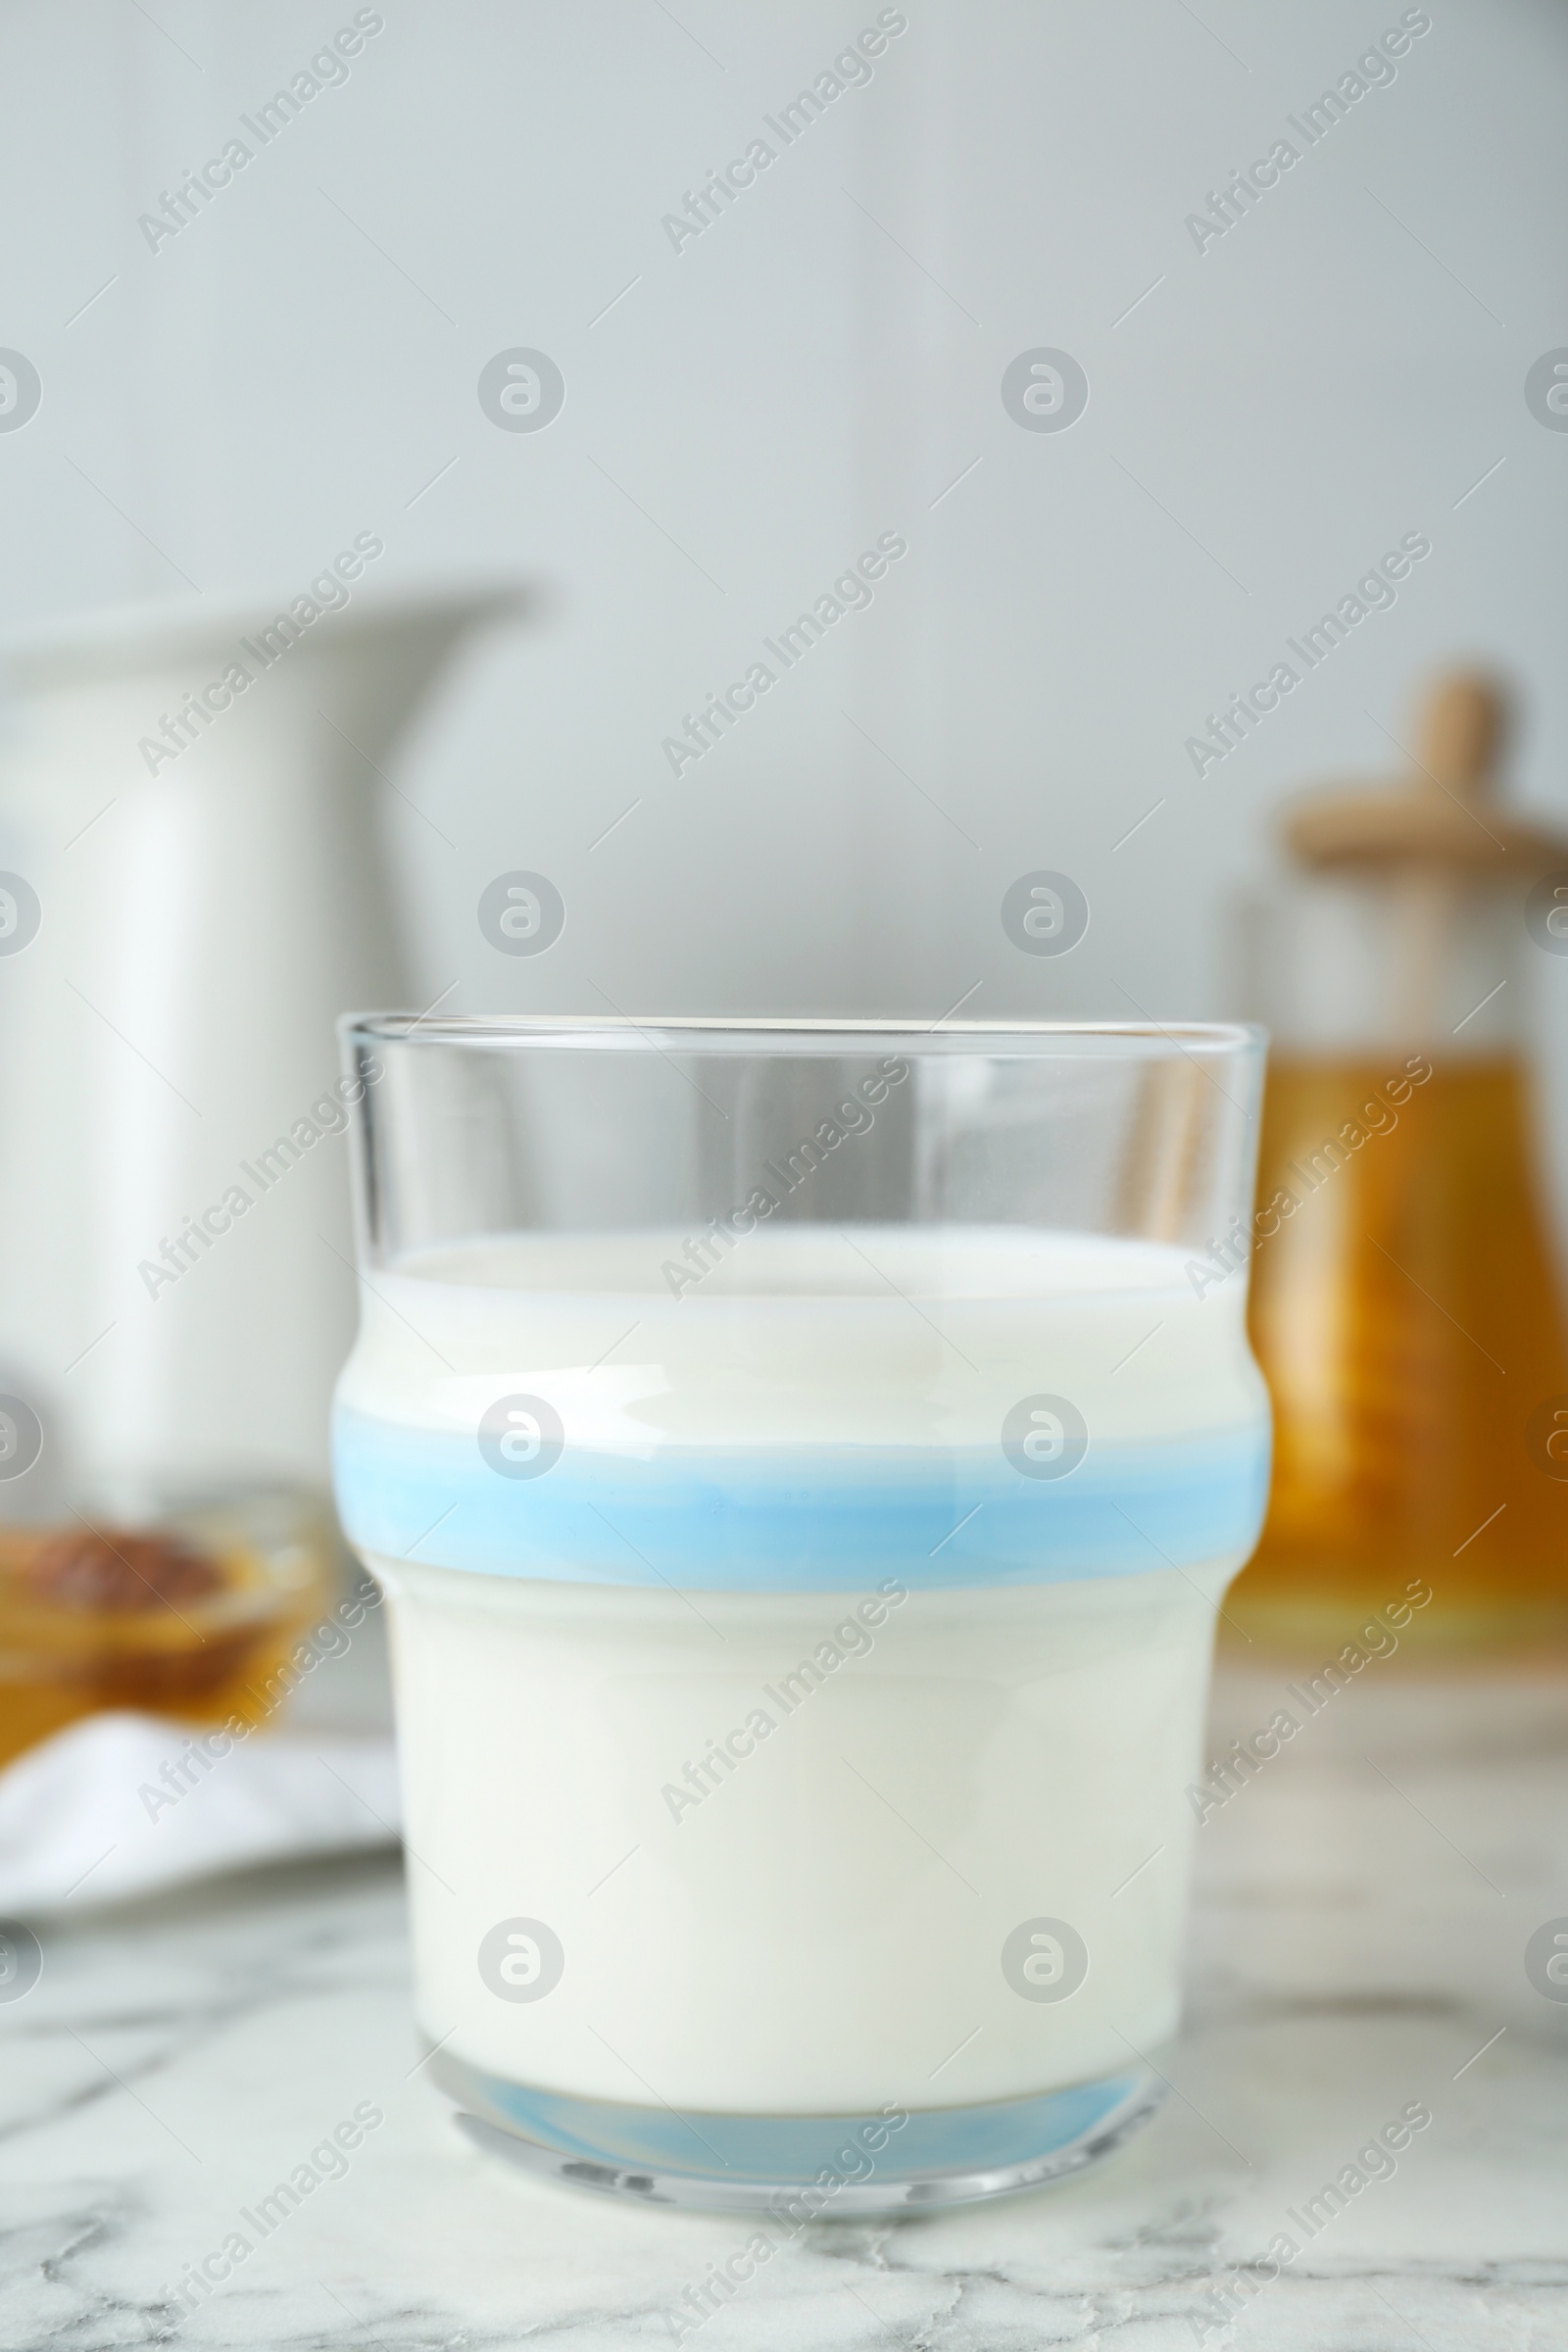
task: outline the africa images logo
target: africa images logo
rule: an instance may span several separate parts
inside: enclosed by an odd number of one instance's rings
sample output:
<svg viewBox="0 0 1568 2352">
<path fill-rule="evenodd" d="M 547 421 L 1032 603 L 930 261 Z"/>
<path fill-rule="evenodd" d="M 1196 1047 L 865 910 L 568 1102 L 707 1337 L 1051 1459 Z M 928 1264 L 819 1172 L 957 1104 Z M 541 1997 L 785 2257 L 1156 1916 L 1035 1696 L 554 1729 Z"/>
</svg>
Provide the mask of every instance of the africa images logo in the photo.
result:
<svg viewBox="0 0 1568 2352">
<path fill-rule="evenodd" d="M 562 1940 L 546 1923 L 530 1917 L 514 1917 L 499 1922 L 486 1933 L 477 1949 L 477 1968 L 482 1981 L 493 1995 L 513 2003 L 537 2001 L 547 1996 L 561 1981 L 565 1964 Z"/>
<path fill-rule="evenodd" d="M 486 1409 L 478 1425 L 478 1446 L 486 1464 L 498 1474 L 513 1480 L 537 1478 L 550 1471 L 561 1457 L 564 1445 L 564 1428 L 558 1411 L 543 1397 L 519 1393 L 501 1396 Z"/>
</svg>

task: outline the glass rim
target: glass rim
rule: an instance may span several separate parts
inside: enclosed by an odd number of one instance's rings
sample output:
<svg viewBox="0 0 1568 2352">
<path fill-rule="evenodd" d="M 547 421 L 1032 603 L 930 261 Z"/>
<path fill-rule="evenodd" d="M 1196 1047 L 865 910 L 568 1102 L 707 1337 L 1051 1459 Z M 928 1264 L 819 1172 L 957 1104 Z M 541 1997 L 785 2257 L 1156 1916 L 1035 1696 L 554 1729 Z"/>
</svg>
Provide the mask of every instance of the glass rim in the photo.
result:
<svg viewBox="0 0 1568 2352">
<path fill-rule="evenodd" d="M 883 1040 L 902 1053 L 1091 1054 L 1097 1050 L 1130 1058 L 1141 1050 L 1152 1059 L 1167 1054 L 1238 1056 L 1266 1045 L 1267 1031 L 1261 1024 L 1240 1021 L 1102 1021 L 1062 1019 L 924 1022 L 898 1016 L 662 1015 L 516 1013 L 479 1014 L 363 1010 L 340 1014 L 337 1027 L 344 1045 L 442 1045 L 506 1051 L 525 1046 L 559 1050 L 684 1052 L 833 1052 L 861 1054 Z"/>
</svg>

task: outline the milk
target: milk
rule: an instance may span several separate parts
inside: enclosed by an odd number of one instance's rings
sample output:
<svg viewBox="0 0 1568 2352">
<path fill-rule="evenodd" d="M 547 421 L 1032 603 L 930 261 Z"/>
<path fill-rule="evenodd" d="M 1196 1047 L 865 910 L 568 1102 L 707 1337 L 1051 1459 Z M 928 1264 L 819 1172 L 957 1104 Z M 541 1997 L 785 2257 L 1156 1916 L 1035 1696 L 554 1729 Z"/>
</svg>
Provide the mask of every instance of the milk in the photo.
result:
<svg viewBox="0 0 1568 2352">
<path fill-rule="evenodd" d="M 1256 1535 L 1266 1426 L 1261 1385 L 1246 1348 L 1239 1285 L 1195 1298 L 1178 1251 L 1146 1243 L 1004 1230 L 797 1226 L 757 1232 L 677 1297 L 662 1276 L 665 1236 L 507 1237 L 417 1256 L 368 1278 L 363 1336 L 338 1390 L 338 1487 L 349 1532 L 391 1593 L 420 2023 L 457 2060 L 508 2082 L 628 2105 L 773 2116 L 967 2107 L 1120 2073 L 1172 2035 L 1192 1811 L 1214 1605 Z M 557 1415 L 564 1442 L 547 1468 L 497 1472 L 475 1435 L 487 1410 L 521 1395 Z M 1075 1414 L 1086 1444 L 1065 1468 L 1058 1439 Z"/>
</svg>

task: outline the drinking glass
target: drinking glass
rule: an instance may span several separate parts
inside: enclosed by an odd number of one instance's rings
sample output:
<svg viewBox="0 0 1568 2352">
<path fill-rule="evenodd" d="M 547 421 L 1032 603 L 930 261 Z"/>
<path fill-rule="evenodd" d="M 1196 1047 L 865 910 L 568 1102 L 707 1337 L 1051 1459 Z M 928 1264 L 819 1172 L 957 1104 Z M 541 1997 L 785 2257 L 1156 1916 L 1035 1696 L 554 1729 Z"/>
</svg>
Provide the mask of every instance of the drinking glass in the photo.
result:
<svg viewBox="0 0 1568 2352">
<path fill-rule="evenodd" d="M 356 1111 L 363 1328 L 336 1394 L 334 1478 L 346 1533 L 390 1598 L 419 2026 L 434 2075 L 480 2142 L 543 2173 L 651 2200 L 804 2215 L 897 2210 L 989 2196 L 1074 2171 L 1112 2148 L 1155 2106 L 1177 2012 L 1193 1810 L 1216 1606 L 1258 1533 L 1267 1478 L 1267 1397 L 1246 1342 L 1246 1250 L 1220 1281 L 1213 1260 L 1250 1208 L 1262 1038 L 1241 1027 L 365 1016 L 342 1024 Z"/>
</svg>

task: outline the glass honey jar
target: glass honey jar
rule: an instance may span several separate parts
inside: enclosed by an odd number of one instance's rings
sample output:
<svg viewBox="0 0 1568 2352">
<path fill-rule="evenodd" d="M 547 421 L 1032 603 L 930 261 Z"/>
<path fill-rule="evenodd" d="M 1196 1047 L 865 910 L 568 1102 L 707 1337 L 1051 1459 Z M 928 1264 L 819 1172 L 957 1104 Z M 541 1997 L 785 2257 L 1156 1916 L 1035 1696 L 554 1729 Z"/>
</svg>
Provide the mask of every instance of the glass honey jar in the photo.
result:
<svg viewBox="0 0 1568 2352">
<path fill-rule="evenodd" d="M 1434 1652 L 1568 1642 L 1568 1332 L 1538 1165 L 1530 1075 L 1520 1036 L 1522 958 L 1568 951 L 1568 845 L 1509 816 L 1492 796 L 1503 715 L 1498 692 L 1480 678 L 1453 676 L 1435 689 L 1424 711 L 1419 760 L 1408 782 L 1313 792 L 1287 811 L 1288 880 L 1251 907 L 1249 1009 L 1272 1031 L 1252 1231 L 1216 1239 L 1219 1260 L 1251 1252 L 1251 1342 L 1274 1397 L 1276 1447 L 1272 1495 L 1263 1538 L 1226 1606 L 1247 1635 L 1294 1647 L 1344 1642 L 1366 1614 L 1424 1591 L 1404 1638 Z"/>
</svg>

